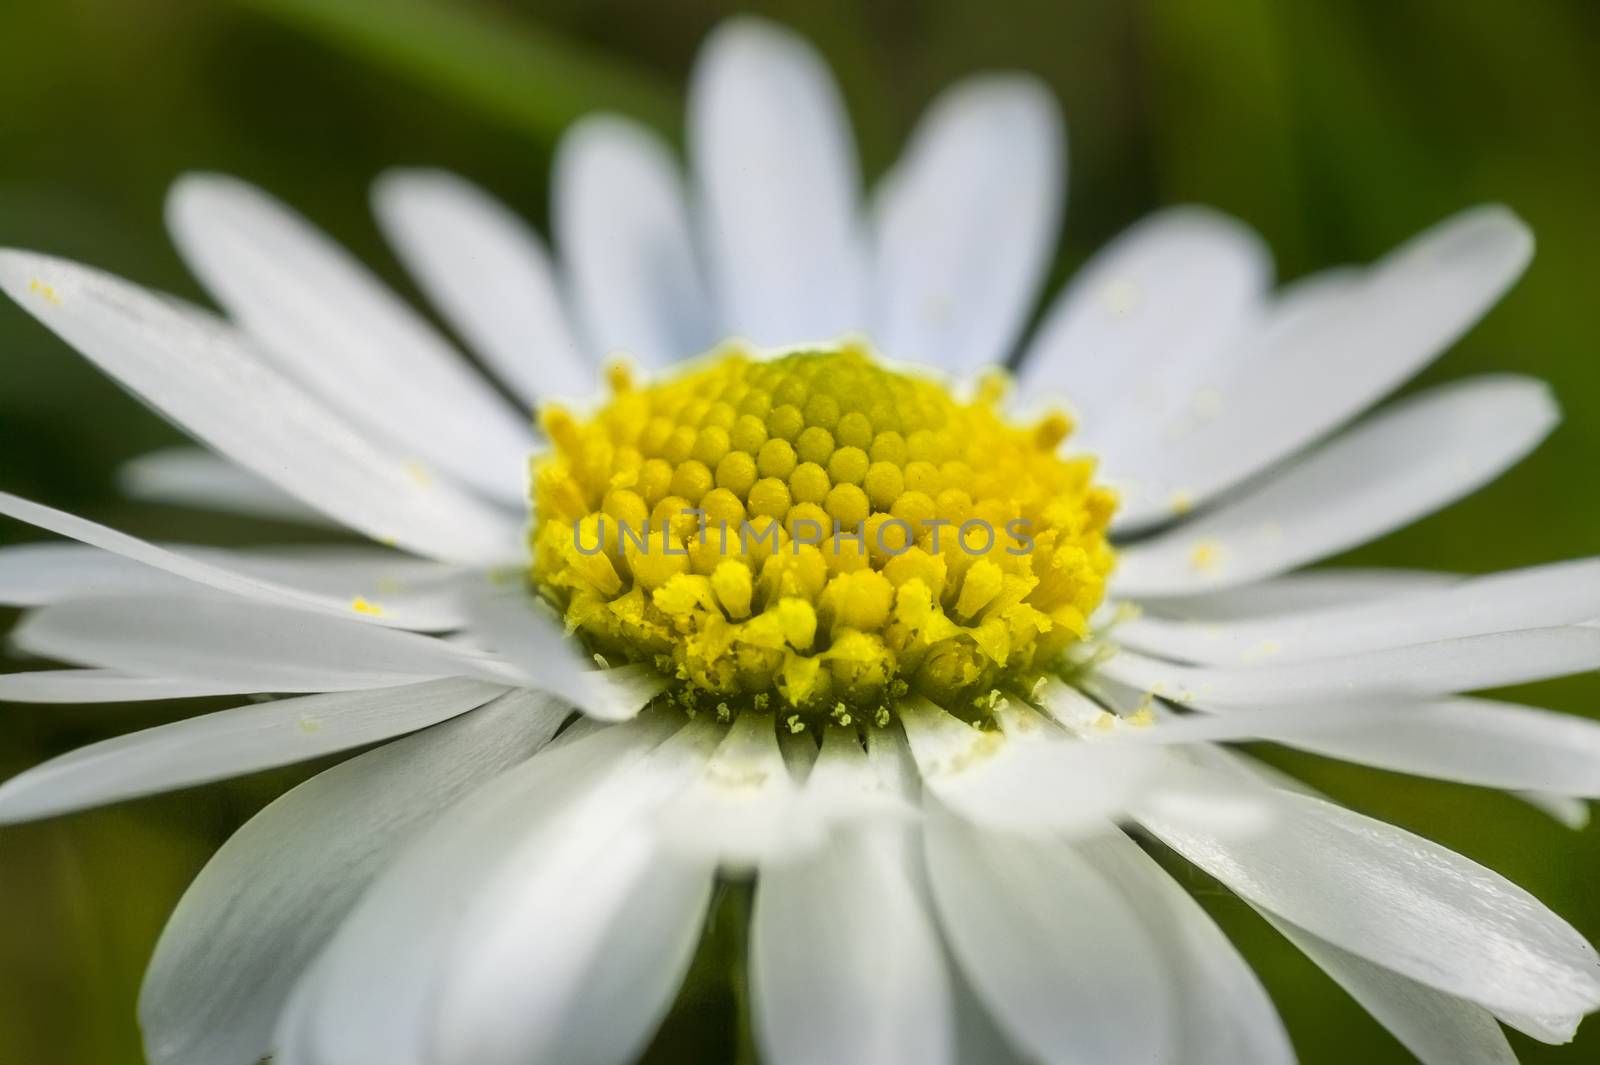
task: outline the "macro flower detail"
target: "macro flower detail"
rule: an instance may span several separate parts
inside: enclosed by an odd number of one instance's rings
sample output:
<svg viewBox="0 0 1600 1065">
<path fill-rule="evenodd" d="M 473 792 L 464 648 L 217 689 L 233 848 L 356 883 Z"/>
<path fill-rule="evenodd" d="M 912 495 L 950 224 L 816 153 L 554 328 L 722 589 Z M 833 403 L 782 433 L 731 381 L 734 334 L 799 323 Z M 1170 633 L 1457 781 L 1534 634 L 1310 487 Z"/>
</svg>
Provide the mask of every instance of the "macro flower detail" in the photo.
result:
<svg viewBox="0 0 1600 1065">
<path fill-rule="evenodd" d="M 626 383 L 596 419 L 582 425 L 558 410 L 544 418 L 557 453 L 536 466 L 532 580 L 558 603 L 591 650 L 612 662 L 650 661 L 677 683 L 676 700 L 692 711 L 702 699 L 726 719 L 739 706 L 771 707 L 797 731 L 823 714 L 847 726 L 856 715 L 886 725 L 899 698 L 916 691 L 963 711 L 994 693 L 1001 677 L 1024 683 L 1087 634 L 1114 558 L 1105 536 L 1115 497 L 1091 484 L 1092 462 L 1055 457 L 1069 424 L 1059 413 L 1027 428 L 1008 425 L 994 410 L 995 396 L 959 404 L 936 382 L 884 369 L 863 349 L 848 347 L 836 352 L 806 351 L 758 362 L 734 351 L 671 382 L 637 390 Z"/>
<path fill-rule="evenodd" d="M 21 651 L 68 665 L 0 676 L 0 699 L 46 703 L 239 696 L 237 707 L 119 736 L 47 761 L 0 784 L 0 821 L 29 820 L 362 748 L 269 804 L 220 849 L 182 897 L 151 960 L 138 1011 L 154 1065 L 498 1065 L 635 1061 L 670 1010 L 724 887 L 749 895 L 738 929 L 750 1028 L 762 1061 L 798 1063 L 1289 1062 L 1295 1053 L 1265 986 L 1172 869 L 1191 865 L 1239 896 L 1427 1063 L 1514 1061 L 1502 1025 L 1559 1044 L 1600 1004 L 1600 957 L 1578 931 L 1524 890 L 1465 857 L 1327 799 L 1233 745 L 1261 740 L 1390 770 L 1510 791 L 1571 822 L 1600 791 L 1600 725 L 1468 693 L 1596 669 L 1600 657 L 1600 560 L 1580 559 L 1484 576 L 1309 567 L 1468 495 L 1533 450 L 1559 418 L 1543 384 L 1504 374 L 1434 386 L 1366 413 L 1467 331 L 1524 270 L 1532 237 L 1505 208 L 1464 211 L 1361 270 L 1334 270 L 1274 291 L 1269 254 L 1243 225 L 1199 207 L 1161 211 L 1105 248 L 1031 323 L 1057 230 L 1065 153 L 1055 105 L 1026 77 L 981 76 L 942 95 L 867 202 L 837 91 L 811 47 L 780 27 L 744 19 L 715 30 L 697 65 L 689 103 L 687 184 L 666 145 L 619 117 L 586 119 L 560 145 L 553 183 L 555 249 L 463 178 L 427 170 L 385 174 L 374 193 L 381 228 L 427 297 L 516 403 L 508 402 L 438 331 L 311 225 L 260 191 L 223 176 L 189 175 L 172 188 L 168 226 L 221 314 L 31 251 L 0 251 L 0 288 L 202 448 L 146 455 L 126 471 L 134 496 L 345 528 L 371 543 L 243 550 L 155 543 L 4 493 L 0 512 L 75 541 L 0 551 L 0 593 L 30 610 L 10 636 Z"/>
</svg>

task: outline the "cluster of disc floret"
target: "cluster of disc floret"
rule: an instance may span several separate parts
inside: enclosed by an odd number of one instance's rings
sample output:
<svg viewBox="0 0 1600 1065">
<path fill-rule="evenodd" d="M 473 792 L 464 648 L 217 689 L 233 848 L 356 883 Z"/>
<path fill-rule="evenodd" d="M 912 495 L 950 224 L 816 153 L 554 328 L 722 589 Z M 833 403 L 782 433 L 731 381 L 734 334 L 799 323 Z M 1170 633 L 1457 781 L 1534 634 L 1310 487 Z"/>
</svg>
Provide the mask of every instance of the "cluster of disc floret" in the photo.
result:
<svg viewBox="0 0 1600 1065">
<path fill-rule="evenodd" d="M 737 347 L 721 350 L 660 382 L 638 387 L 621 368 L 611 374 L 612 397 L 589 418 L 552 408 L 542 418 L 554 450 L 535 458 L 531 580 L 593 652 L 609 663 L 651 662 L 673 681 L 665 698 L 689 711 L 731 716 L 748 707 L 775 712 L 795 730 L 820 719 L 889 721 L 896 699 L 912 690 L 956 711 L 974 706 L 1003 681 L 1023 681 L 1055 662 L 1067 646 L 1083 638 L 1115 558 L 1105 535 L 1115 496 L 1092 482 L 1092 460 L 1057 456 L 1071 423 L 1059 413 L 1026 427 L 1009 423 L 997 408 L 1002 389 L 996 377 L 964 401 L 935 379 L 883 366 L 862 346 L 762 357 Z"/>
</svg>

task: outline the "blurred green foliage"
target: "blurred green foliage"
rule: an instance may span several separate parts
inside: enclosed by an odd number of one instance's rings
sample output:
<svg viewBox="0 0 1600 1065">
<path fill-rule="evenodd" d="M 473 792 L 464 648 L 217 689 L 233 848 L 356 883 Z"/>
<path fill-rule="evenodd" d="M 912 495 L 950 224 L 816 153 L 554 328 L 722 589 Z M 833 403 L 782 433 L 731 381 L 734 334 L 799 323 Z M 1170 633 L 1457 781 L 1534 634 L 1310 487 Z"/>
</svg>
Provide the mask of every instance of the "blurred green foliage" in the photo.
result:
<svg viewBox="0 0 1600 1065">
<path fill-rule="evenodd" d="M 1600 521 L 1595 469 L 1600 453 L 1600 315 L 1593 295 L 1600 216 L 1593 178 L 1600 167 L 1600 6 L 1580 0 L 1514 5 L 1477 0 L 1358 4 L 1329 0 L 879 2 L 796 0 L 756 6 L 815 39 L 839 72 L 870 175 L 884 170 L 920 110 L 946 82 L 974 70 L 1008 66 L 1040 74 L 1059 95 L 1071 126 L 1072 186 L 1058 281 L 1108 237 L 1154 206 L 1185 201 L 1209 202 L 1248 220 L 1277 248 L 1282 276 L 1374 256 L 1429 223 L 1473 202 L 1503 200 L 1532 223 L 1541 245 L 1523 283 L 1426 380 L 1503 368 L 1549 379 L 1566 407 L 1567 422 L 1533 458 L 1489 490 L 1343 561 L 1478 571 L 1594 552 Z M 672 133 L 697 42 L 734 4 L 713 0 L 550 0 L 536 4 L 407 0 L 252 0 L 241 2 L 62 0 L 0 9 L 0 242 L 66 254 L 191 297 L 199 296 L 161 232 L 162 192 L 176 173 L 200 167 L 232 171 L 284 196 L 410 293 L 367 217 L 367 182 L 389 164 L 440 164 L 472 176 L 542 223 L 550 149 L 563 124 L 594 106 L 626 111 Z M 302 767 L 0 833 L 0 1063 L 111 1065 L 141 1061 L 133 1006 L 143 962 L 168 910 L 210 851 L 253 810 L 316 767 Z M 0 308 L 0 486 L 149 536 L 220 543 L 291 539 L 299 530 L 123 503 L 112 492 L 118 462 L 178 437 L 10 305 Z M 1593 939 L 1600 939 L 1600 850 L 1595 829 L 1574 836 L 1506 797 L 1274 752 L 1270 756 L 1340 799 L 1462 850 L 1537 892 Z M 1263 972 L 1306 1062 L 1405 1061 L 1406 1054 L 1327 980 L 1223 892 L 1185 874 Z M 188 707 L 6 707 L 0 717 L 0 776 L 82 743 L 193 711 Z M 741 1056 L 732 997 L 715 964 L 700 965 L 650 1059 L 707 1063 Z M 1600 682 L 1593 675 L 1514 694 L 1573 712 L 1592 713 Z M 1600 1057 L 1600 1025 L 1592 1021 L 1573 1048 L 1553 1051 L 1516 1038 L 1524 1060 L 1573 1062 Z M 737 891 L 719 906 L 707 957 L 736 950 Z M 33 535 L 8 523 L 0 542 Z"/>
</svg>

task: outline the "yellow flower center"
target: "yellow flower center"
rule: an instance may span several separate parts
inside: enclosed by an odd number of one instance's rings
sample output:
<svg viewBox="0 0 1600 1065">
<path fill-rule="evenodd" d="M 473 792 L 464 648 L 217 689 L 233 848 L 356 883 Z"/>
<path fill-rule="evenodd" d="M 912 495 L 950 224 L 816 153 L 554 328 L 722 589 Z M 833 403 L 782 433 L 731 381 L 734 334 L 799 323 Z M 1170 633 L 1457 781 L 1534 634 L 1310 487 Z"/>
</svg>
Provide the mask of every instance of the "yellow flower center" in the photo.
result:
<svg viewBox="0 0 1600 1065">
<path fill-rule="evenodd" d="M 1027 427 L 1009 422 L 997 408 L 1003 387 L 995 377 L 964 401 L 933 379 L 884 367 L 862 346 L 761 357 L 745 349 L 726 348 L 666 380 L 639 388 L 621 368 L 611 372 L 611 400 L 587 419 L 557 408 L 543 415 L 554 450 L 535 459 L 531 579 L 593 652 L 611 663 L 651 661 L 674 681 L 667 697 L 688 711 L 732 716 L 746 707 L 776 712 L 796 730 L 822 718 L 887 722 L 900 695 L 914 690 L 959 713 L 979 704 L 999 686 L 1028 683 L 1084 636 L 1115 557 L 1105 534 L 1116 498 L 1092 482 L 1093 460 L 1056 454 L 1071 425 L 1059 412 Z"/>
</svg>

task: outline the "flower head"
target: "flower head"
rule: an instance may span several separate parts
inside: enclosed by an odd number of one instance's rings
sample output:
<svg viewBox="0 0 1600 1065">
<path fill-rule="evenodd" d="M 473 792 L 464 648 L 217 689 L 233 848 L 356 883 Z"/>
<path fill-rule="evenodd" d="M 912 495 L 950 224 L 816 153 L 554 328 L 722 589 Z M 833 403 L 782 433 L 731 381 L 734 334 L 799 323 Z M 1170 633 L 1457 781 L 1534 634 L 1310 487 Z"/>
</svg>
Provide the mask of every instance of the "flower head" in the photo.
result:
<svg viewBox="0 0 1600 1065">
<path fill-rule="evenodd" d="M 0 252 L 0 287 L 208 451 L 146 457 L 128 475 L 138 494 L 345 526 L 384 547 L 236 551 L 150 543 L 10 495 L 0 511 L 81 542 L 0 553 L 13 599 L 34 609 L 11 635 L 19 648 L 73 667 L 0 677 L 0 697 L 37 702 L 271 695 L 66 754 L 0 785 L 0 820 L 24 820 L 376 744 L 277 799 L 223 847 L 182 899 L 153 958 L 139 1009 L 155 1065 L 626 1062 L 640 1053 L 674 997 L 719 881 L 754 883 L 746 932 L 753 1030 L 771 1063 L 1291 1061 L 1293 1052 L 1264 988 L 1218 928 L 1150 852 L 1188 861 L 1239 894 L 1426 1061 L 1507 1060 L 1502 1024 L 1559 1043 L 1600 1003 L 1600 961 L 1581 934 L 1518 887 L 1468 859 L 1315 795 L 1229 745 L 1258 738 L 1389 769 L 1514 791 L 1568 818 L 1600 790 L 1600 725 L 1460 693 L 1591 669 L 1600 661 L 1600 567 L 1589 559 L 1470 579 L 1428 572 L 1297 571 L 1468 494 L 1531 450 L 1557 420 L 1543 385 L 1502 375 L 1436 387 L 1349 424 L 1467 330 L 1524 268 L 1532 240 L 1509 211 L 1485 207 L 1450 219 L 1363 271 L 1321 275 L 1274 294 L 1266 250 L 1238 222 L 1186 207 L 1145 220 L 1094 259 L 1027 333 L 1056 225 L 1062 149 L 1053 105 L 1029 80 L 978 78 L 940 98 L 865 211 L 846 126 L 827 72 L 807 45 L 779 28 L 741 20 L 716 31 L 696 71 L 688 127 L 696 210 L 664 145 L 617 118 L 581 123 L 555 163 L 557 262 L 511 214 L 457 177 L 392 174 L 378 184 L 379 219 L 427 294 L 527 410 L 512 409 L 422 319 L 302 220 L 258 191 L 217 176 L 185 178 L 171 195 L 170 227 L 223 317 L 60 259 Z M 1018 349 L 1015 395 L 997 369 Z"/>
<path fill-rule="evenodd" d="M 675 682 L 674 696 L 684 707 L 715 706 L 724 717 L 759 700 L 798 728 L 830 715 L 844 725 L 857 716 L 886 723 L 907 692 L 922 693 L 964 713 L 1004 681 L 1025 687 L 1087 632 L 1114 558 L 1106 535 L 1115 497 L 1092 484 L 1092 461 L 1056 457 L 1069 423 L 1059 413 L 1027 427 L 1008 423 L 992 391 L 961 403 L 937 380 L 887 369 L 860 345 L 805 351 L 759 360 L 733 350 L 666 382 L 637 390 L 626 383 L 594 418 L 581 424 L 559 409 L 544 415 L 555 453 L 536 461 L 532 578 L 594 652 L 613 662 L 651 661 Z"/>
</svg>

